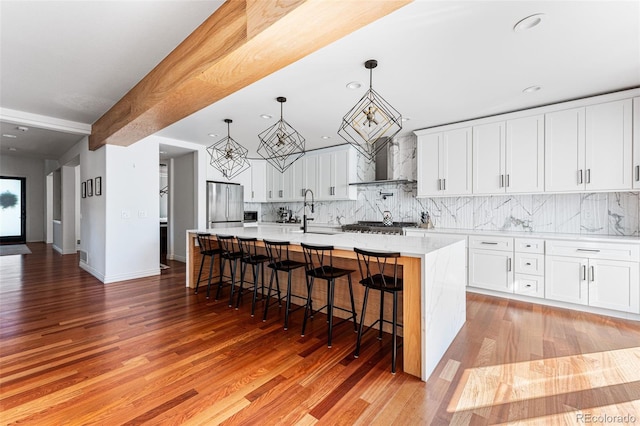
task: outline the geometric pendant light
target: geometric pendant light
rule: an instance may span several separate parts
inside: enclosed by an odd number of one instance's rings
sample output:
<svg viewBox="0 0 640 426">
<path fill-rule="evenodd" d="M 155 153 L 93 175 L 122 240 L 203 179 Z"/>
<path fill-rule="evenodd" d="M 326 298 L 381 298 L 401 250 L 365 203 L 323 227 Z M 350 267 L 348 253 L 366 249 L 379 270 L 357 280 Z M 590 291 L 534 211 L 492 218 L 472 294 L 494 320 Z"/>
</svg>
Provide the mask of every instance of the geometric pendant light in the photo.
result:
<svg viewBox="0 0 640 426">
<path fill-rule="evenodd" d="M 367 60 L 364 65 L 370 71 L 370 86 L 367 92 L 343 118 L 338 134 L 350 144 L 354 146 L 369 162 L 373 161 L 377 153 L 386 147 L 391 140 L 402 128 L 402 118 L 400 113 L 372 88 L 372 71 L 377 65 L 377 60 Z"/>
<path fill-rule="evenodd" d="M 213 167 L 220 171 L 226 178 L 230 180 L 250 167 L 250 165 L 247 159 L 248 150 L 243 147 L 230 137 L 230 127 L 231 119 L 225 119 L 224 122 L 227 123 L 228 131 L 228 136 L 215 143 L 207 148 L 211 158 L 210 163 Z"/>
<path fill-rule="evenodd" d="M 266 160 L 276 169 L 282 173 L 298 159 L 305 154 L 305 138 L 283 119 L 283 105 L 286 101 L 286 97 L 277 97 L 276 100 L 280 103 L 281 109 L 281 115 L 280 120 L 259 134 L 258 137 L 261 141 L 257 151 L 260 156 Z"/>
</svg>

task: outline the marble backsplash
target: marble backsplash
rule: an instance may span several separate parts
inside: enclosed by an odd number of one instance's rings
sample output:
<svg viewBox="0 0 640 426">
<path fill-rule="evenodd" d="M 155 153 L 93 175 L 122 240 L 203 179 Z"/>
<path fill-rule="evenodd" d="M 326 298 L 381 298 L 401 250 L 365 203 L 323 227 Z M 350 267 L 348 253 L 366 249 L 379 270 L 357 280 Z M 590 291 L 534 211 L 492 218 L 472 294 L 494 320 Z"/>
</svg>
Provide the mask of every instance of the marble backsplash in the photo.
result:
<svg viewBox="0 0 640 426">
<path fill-rule="evenodd" d="M 381 184 L 358 187 L 357 201 L 316 202 L 314 214 L 307 213 L 318 223 L 345 224 L 360 221 L 381 221 L 383 211 L 391 211 L 394 221 L 419 222 L 421 212 L 429 212 L 435 228 L 445 228 L 479 230 L 502 230 L 557 233 L 620 235 L 640 237 L 640 192 L 507 195 L 430 198 L 416 198 L 416 184 L 393 185 Z M 394 179 L 414 179 L 416 167 L 415 137 L 408 136 L 395 140 L 391 148 Z M 245 203 L 245 210 L 258 210 L 261 221 L 276 221 L 279 206 L 292 210 L 293 214 L 302 217 L 303 206 L 301 202 L 291 203 Z M 371 180 L 372 165 L 358 159 L 358 180 L 363 181 Z M 382 193 L 394 195 L 384 197 Z"/>
</svg>

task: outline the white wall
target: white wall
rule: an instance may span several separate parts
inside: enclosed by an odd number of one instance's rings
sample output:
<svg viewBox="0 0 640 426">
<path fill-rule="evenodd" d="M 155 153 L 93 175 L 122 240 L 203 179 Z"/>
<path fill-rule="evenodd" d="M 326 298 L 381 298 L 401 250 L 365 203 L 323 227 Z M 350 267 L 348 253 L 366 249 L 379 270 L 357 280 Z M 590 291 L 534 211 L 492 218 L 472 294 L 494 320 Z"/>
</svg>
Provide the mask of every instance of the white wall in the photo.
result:
<svg viewBox="0 0 640 426">
<path fill-rule="evenodd" d="M 61 170 L 61 179 L 62 184 L 61 193 L 61 207 L 62 211 L 61 222 L 62 227 L 61 246 L 57 245 L 62 254 L 71 254 L 76 252 L 76 166 L 63 166 Z"/>
<path fill-rule="evenodd" d="M 0 175 L 15 177 L 26 177 L 26 204 L 27 210 L 26 233 L 26 238 L 27 242 L 45 241 L 45 178 L 44 169 L 45 165 L 44 160 L 21 157 L 2 154 L 0 157 Z"/>
<path fill-rule="evenodd" d="M 197 188 L 197 161 L 195 153 L 191 153 L 183 156 L 172 159 L 172 166 L 170 171 L 172 175 L 172 186 L 170 191 L 173 207 L 169 225 L 174 236 L 173 243 L 173 249 L 169 250 L 174 260 L 186 262 L 186 230 L 197 228 L 196 206 Z"/>
<path fill-rule="evenodd" d="M 106 202 L 105 227 L 106 232 L 105 269 L 104 283 L 112 282 L 159 274 L 159 189 L 158 170 L 159 160 L 158 143 L 152 138 L 146 138 L 128 147 L 108 145 L 100 149 L 106 149 L 106 170 L 102 184 L 103 196 L 94 198 L 104 198 Z"/>
</svg>

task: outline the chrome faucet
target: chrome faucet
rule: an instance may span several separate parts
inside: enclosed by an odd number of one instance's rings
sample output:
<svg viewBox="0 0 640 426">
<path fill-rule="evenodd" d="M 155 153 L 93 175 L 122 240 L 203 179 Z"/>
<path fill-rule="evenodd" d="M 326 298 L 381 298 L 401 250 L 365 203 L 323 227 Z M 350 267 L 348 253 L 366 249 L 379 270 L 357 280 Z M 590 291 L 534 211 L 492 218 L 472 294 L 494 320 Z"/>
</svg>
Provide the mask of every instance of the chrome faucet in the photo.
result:
<svg viewBox="0 0 640 426">
<path fill-rule="evenodd" d="M 306 212 L 306 208 L 309 204 L 311 208 L 311 213 L 314 213 L 314 195 L 311 189 L 306 189 L 304 193 L 303 215 L 303 225 L 302 227 L 303 233 L 307 233 L 307 221 L 312 220 L 314 219 L 312 218 L 307 218 Z M 310 205 L 307 201 L 307 193 L 311 193 L 311 202 Z"/>
</svg>

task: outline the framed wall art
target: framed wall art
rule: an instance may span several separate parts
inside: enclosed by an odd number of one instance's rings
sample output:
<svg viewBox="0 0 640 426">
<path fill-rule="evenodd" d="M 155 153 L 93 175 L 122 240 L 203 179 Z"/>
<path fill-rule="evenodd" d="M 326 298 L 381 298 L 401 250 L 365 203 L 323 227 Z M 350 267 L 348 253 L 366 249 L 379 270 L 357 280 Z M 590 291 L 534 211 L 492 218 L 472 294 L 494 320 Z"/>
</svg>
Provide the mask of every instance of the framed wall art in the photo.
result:
<svg viewBox="0 0 640 426">
<path fill-rule="evenodd" d="M 87 195 L 86 188 L 87 187 L 86 182 L 82 182 L 81 185 L 81 196 L 82 198 L 86 198 Z"/>
<path fill-rule="evenodd" d="M 87 186 L 86 191 L 87 196 L 89 197 L 93 196 L 93 179 L 90 179 L 86 181 Z"/>
<path fill-rule="evenodd" d="M 94 183 L 95 189 L 95 195 L 98 196 L 102 195 L 102 190 L 101 177 L 97 177 L 93 180 L 95 180 L 95 185 Z"/>
</svg>

